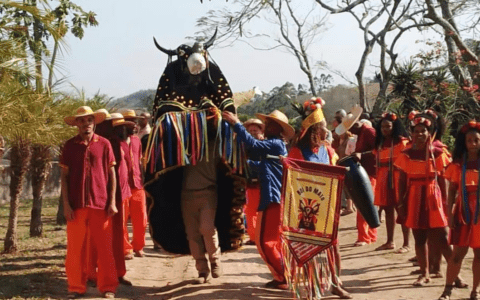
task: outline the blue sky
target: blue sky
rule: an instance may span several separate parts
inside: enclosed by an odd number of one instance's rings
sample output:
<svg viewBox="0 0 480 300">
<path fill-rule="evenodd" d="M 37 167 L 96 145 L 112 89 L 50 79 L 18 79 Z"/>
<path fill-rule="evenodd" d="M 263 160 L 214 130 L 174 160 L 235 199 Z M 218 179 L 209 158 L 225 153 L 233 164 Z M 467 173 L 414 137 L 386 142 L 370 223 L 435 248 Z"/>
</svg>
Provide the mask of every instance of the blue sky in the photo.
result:
<svg viewBox="0 0 480 300">
<path fill-rule="evenodd" d="M 209 10 L 231 5 L 232 1 L 218 0 L 204 0 L 202 5 L 199 0 L 144 0 L 134 1 L 117 0 L 79 1 L 75 2 L 87 10 L 96 12 L 99 23 L 98 27 L 87 28 L 83 39 L 79 40 L 71 36 L 66 39 L 68 50 L 64 53 L 61 63 L 61 71 L 69 82 L 79 89 L 83 88 L 89 96 L 99 91 L 115 98 L 124 96 L 142 89 L 155 89 L 167 61 L 167 56 L 156 49 L 153 43 L 153 35 L 163 47 L 173 49 L 185 42 L 190 42 L 184 37 L 193 35 L 196 30 L 195 21 Z M 265 92 L 288 81 L 295 83 L 307 83 L 307 78 L 300 70 L 295 57 L 282 51 L 257 51 L 242 43 L 237 43 L 234 47 L 217 49 L 213 46 L 210 50 L 211 55 L 221 68 L 234 92 L 246 91 L 256 85 Z M 314 60 L 325 60 L 334 68 L 342 71 L 353 80 L 364 47 L 361 33 L 349 15 L 335 15 L 329 17 L 330 28 L 311 49 L 310 54 Z M 404 39 L 398 49 L 405 59 L 418 51 L 418 46 L 414 42 L 421 35 L 413 35 Z M 336 76 L 334 84 L 347 84 Z M 370 68 L 365 75 L 371 77 L 374 69 Z M 375 51 L 371 57 L 379 55 Z M 64 89 L 68 90 L 68 85 L 64 85 Z"/>
</svg>

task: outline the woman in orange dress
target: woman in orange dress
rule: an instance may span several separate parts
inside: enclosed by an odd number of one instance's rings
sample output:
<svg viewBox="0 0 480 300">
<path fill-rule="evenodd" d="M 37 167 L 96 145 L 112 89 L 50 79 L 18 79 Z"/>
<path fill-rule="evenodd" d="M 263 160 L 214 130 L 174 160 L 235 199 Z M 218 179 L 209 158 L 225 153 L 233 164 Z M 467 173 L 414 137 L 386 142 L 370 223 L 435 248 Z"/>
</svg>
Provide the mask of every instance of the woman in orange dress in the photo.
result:
<svg viewBox="0 0 480 300">
<path fill-rule="evenodd" d="M 450 182 L 448 193 L 448 206 L 450 229 L 450 244 L 453 245 L 453 253 L 448 263 L 446 281 L 444 291 L 439 300 L 445 300 L 450 299 L 455 280 L 458 276 L 464 258 L 470 247 L 474 252 L 474 258 L 472 263 L 473 279 L 472 291 L 469 299 L 474 300 L 480 299 L 479 287 L 480 281 L 480 192 L 478 187 L 480 172 L 480 123 L 471 121 L 462 127 L 456 138 L 455 147 L 453 154 L 453 161 L 447 168 L 445 172 L 445 176 Z"/>
<path fill-rule="evenodd" d="M 385 211 L 386 217 L 387 240 L 386 243 L 376 248 L 377 251 L 395 249 L 394 237 L 395 221 L 395 208 L 397 203 L 396 186 L 396 182 L 395 177 L 398 177 L 398 173 L 394 172 L 393 163 L 395 160 L 407 146 L 409 142 L 408 135 L 396 114 L 392 113 L 384 113 L 381 118 L 376 127 L 376 136 L 374 153 L 376 158 L 376 169 L 377 167 L 376 177 L 377 183 L 375 187 L 375 199 L 374 204 L 378 206 Z M 404 231 L 404 241 L 401 253 L 409 251 L 409 231 L 407 227 Z"/>
<path fill-rule="evenodd" d="M 412 147 L 405 150 L 400 154 L 394 164 L 400 172 L 398 184 L 399 194 L 397 209 L 399 216 L 405 226 L 412 229 L 415 242 L 415 249 L 421 273 L 418 278 L 412 285 L 417 286 L 422 286 L 430 281 L 427 254 L 427 238 L 432 240 L 447 260 L 451 257 L 452 251 L 447 240 L 447 218 L 443 205 L 441 189 L 445 187 L 444 179 L 441 175 L 445 167 L 450 163 L 450 159 L 443 150 L 432 146 L 436 124 L 437 115 L 432 110 L 421 114 L 415 113 L 410 115 L 413 142 Z"/>
</svg>

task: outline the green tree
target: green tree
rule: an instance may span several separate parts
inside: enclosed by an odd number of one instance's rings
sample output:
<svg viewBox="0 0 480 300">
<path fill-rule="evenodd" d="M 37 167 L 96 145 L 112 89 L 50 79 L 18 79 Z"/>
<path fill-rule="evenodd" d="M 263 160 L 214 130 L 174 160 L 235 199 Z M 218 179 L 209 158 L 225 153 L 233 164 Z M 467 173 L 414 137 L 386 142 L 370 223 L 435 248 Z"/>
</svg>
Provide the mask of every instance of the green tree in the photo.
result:
<svg viewBox="0 0 480 300">
<path fill-rule="evenodd" d="M 40 93 L 44 90 L 43 60 L 43 56 L 51 57 L 50 63 L 46 64 L 49 70 L 48 83 L 48 89 L 51 90 L 53 78 L 55 62 L 60 45 L 58 37 L 63 38 L 69 30 L 76 37 L 81 39 L 84 35 L 84 28 L 88 26 L 96 26 L 98 23 L 94 12 L 86 12 L 79 6 L 69 0 L 48 1 L 46 0 L 23 0 L 23 7 L 8 5 L 10 1 L 0 4 L 0 10 L 2 13 L 2 19 L 7 18 L 16 24 L 18 30 L 11 33 L 21 38 L 29 48 L 29 52 L 35 63 L 35 90 Z M 48 44 L 48 40 L 52 38 L 54 40 L 53 53 L 51 56 Z M 50 7 L 49 2 L 53 2 L 58 5 L 54 8 Z M 48 25 L 43 21 L 39 14 L 44 18 L 49 20 Z"/>
<path fill-rule="evenodd" d="M 69 0 L 63 0 L 55 1 L 57 6 L 52 9 L 45 0 L 24 0 L 22 7 L 11 6 L 7 4 L 0 6 L 4 14 L 3 19 L 7 18 L 17 26 L 17 30 L 12 32 L 12 36 L 19 38 L 27 45 L 30 51 L 24 50 L 24 56 L 28 57 L 29 52 L 35 62 L 35 91 L 40 94 L 44 91 L 43 56 L 50 56 L 48 42 L 53 36 L 53 52 L 49 63 L 45 63 L 49 71 L 47 86 L 47 92 L 52 93 L 55 64 L 58 51 L 61 45 L 61 39 L 67 34 L 68 30 L 76 37 L 81 39 L 84 35 L 84 28 L 88 26 L 96 26 L 98 23 L 93 12 L 86 12 L 79 6 Z M 42 232 L 41 210 L 42 202 L 42 195 L 46 180 L 48 176 L 53 144 L 40 143 L 32 145 L 32 153 L 30 167 L 32 174 L 32 188 L 33 200 L 31 216 L 30 236 L 40 236 Z M 46 18 L 48 23 L 43 22 L 41 18 Z M 42 16 L 38 15 L 41 8 Z"/>
</svg>

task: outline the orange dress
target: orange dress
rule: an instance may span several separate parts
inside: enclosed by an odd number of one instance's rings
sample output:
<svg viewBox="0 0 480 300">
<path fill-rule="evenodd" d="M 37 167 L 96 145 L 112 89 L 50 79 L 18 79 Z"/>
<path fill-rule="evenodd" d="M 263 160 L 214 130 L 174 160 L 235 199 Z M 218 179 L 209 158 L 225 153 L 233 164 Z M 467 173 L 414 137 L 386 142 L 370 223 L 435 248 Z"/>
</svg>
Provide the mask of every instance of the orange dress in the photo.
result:
<svg viewBox="0 0 480 300">
<path fill-rule="evenodd" d="M 476 249 L 480 248 L 480 218 L 479 216 L 477 224 L 474 223 L 477 210 L 477 195 L 479 174 L 478 171 L 478 164 L 475 162 L 468 162 L 465 175 L 465 184 L 468 195 L 468 202 L 470 213 L 470 221 L 468 224 L 465 216 L 465 212 L 463 208 L 464 204 L 462 194 L 462 163 L 454 162 L 448 166 L 445 172 L 445 178 L 458 186 L 457 193 L 457 197 L 455 202 L 453 214 L 455 227 L 450 229 L 450 244 L 465 247 L 470 247 Z"/>
<path fill-rule="evenodd" d="M 379 149 L 374 149 L 373 152 L 376 157 L 377 170 L 376 174 L 375 197 L 374 204 L 378 206 L 389 206 L 396 205 L 397 200 L 396 189 L 396 185 L 398 181 L 398 172 L 395 172 L 393 168 L 393 163 L 407 147 L 409 140 L 403 137 L 402 139 L 392 146 L 392 140 L 385 141 L 383 146 Z M 393 175 L 393 178 L 389 177 Z"/>
<path fill-rule="evenodd" d="M 437 147 L 433 151 L 433 158 L 429 157 L 428 162 L 425 158 L 425 150 L 417 150 L 410 148 L 401 153 L 394 163 L 395 167 L 406 173 L 406 178 L 407 182 L 406 187 L 406 203 L 407 213 L 404 224 L 406 227 L 414 229 L 424 229 L 444 227 L 448 224 L 446 215 L 444 210 L 441 191 L 437 180 L 437 176 L 443 176 L 442 172 L 446 166 L 450 163 L 450 159 L 446 153 Z"/>
</svg>

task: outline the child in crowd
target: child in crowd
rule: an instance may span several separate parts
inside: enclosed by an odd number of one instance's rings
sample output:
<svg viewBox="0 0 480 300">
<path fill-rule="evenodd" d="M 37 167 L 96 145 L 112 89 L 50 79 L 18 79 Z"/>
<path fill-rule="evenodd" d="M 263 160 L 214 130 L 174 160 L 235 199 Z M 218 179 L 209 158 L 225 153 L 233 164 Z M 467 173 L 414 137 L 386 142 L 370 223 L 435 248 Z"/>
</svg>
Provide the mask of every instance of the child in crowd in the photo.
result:
<svg viewBox="0 0 480 300">
<path fill-rule="evenodd" d="M 246 203 L 244 211 L 245 212 L 247 227 L 247 232 L 250 239 L 245 243 L 248 245 L 255 245 L 255 235 L 257 215 L 257 210 L 259 205 L 260 199 L 260 188 L 258 180 L 258 174 L 250 169 L 249 176 L 247 183 L 246 192 Z M 264 125 L 262 121 L 258 119 L 252 118 L 243 123 L 243 125 L 250 134 L 251 135 L 258 140 L 263 140 Z M 247 158 L 254 161 L 259 159 L 261 159 L 247 153 Z"/>
<path fill-rule="evenodd" d="M 418 278 L 412 285 L 421 286 L 430 282 L 427 254 L 427 238 L 431 240 L 439 249 L 447 261 L 453 253 L 447 242 L 447 219 L 443 205 L 442 196 L 445 192 L 441 190 L 445 188 L 444 178 L 441 176 L 444 169 L 450 162 L 448 155 L 441 149 L 432 146 L 439 116 L 434 112 L 429 110 L 420 114 L 413 111 L 410 115 L 413 142 L 412 147 L 402 152 L 394 163 L 395 167 L 399 169 L 400 173 L 398 186 L 399 190 L 399 197 L 397 207 L 400 218 L 405 226 L 412 229 L 415 241 L 415 249 L 421 273 Z"/>
<path fill-rule="evenodd" d="M 393 113 L 384 113 L 381 118 L 376 127 L 376 136 L 374 153 L 376 158 L 376 164 L 377 170 L 376 175 L 377 183 L 375 189 L 375 200 L 374 204 L 378 206 L 385 211 L 386 218 L 387 238 L 386 243 L 376 248 L 377 251 L 395 249 L 394 237 L 395 221 L 395 207 L 397 202 L 395 173 L 393 167 L 393 163 L 403 150 L 405 150 L 409 141 L 408 136 L 399 118 Z M 404 242 L 400 249 L 402 253 L 409 251 L 409 229 L 402 225 Z"/>
<path fill-rule="evenodd" d="M 462 262 L 470 247 L 474 252 L 474 258 L 472 263 L 473 279 L 472 291 L 469 300 L 480 300 L 479 286 L 480 282 L 480 225 L 479 221 L 480 217 L 479 190 L 478 185 L 479 181 L 480 159 L 480 123 L 474 121 L 470 121 L 462 127 L 457 135 L 453 155 L 453 161 L 447 168 L 445 172 L 445 177 L 450 183 L 448 191 L 448 206 L 450 229 L 450 244 L 453 245 L 453 253 L 448 262 L 446 281 L 444 291 L 439 300 L 449 300 L 451 296 L 452 290 L 456 285 Z"/>
</svg>

